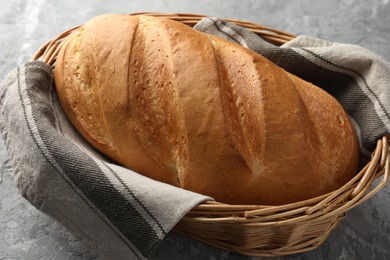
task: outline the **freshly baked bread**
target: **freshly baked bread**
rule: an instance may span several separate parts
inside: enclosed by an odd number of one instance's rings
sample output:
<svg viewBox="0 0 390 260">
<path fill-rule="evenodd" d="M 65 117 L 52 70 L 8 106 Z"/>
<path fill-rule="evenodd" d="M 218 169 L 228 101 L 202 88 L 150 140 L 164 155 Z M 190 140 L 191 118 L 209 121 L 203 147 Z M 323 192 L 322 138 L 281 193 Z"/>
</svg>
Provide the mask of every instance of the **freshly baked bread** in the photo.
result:
<svg viewBox="0 0 390 260">
<path fill-rule="evenodd" d="M 144 16 L 116 15 L 105 15 L 97 17 L 69 36 L 58 55 L 55 66 L 55 81 L 61 103 L 69 119 L 80 133 L 96 148 L 120 164 L 148 177 L 193 191 L 214 197 L 217 201 L 234 204 L 283 204 L 311 198 L 339 188 L 356 174 L 358 165 L 358 142 L 353 128 L 346 113 L 337 101 L 323 90 L 283 70 L 260 55 L 238 45 L 197 31 L 181 23 L 166 19 Z"/>
</svg>

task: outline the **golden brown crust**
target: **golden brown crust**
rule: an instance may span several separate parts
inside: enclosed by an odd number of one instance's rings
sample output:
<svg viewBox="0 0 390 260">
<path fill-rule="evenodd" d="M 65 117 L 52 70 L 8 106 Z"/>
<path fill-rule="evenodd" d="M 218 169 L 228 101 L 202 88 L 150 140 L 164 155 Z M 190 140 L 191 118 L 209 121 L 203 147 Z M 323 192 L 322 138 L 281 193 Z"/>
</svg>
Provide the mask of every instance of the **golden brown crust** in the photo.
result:
<svg viewBox="0 0 390 260">
<path fill-rule="evenodd" d="M 358 142 L 353 128 L 345 112 L 335 99 L 322 90 L 284 71 L 260 55 L 233 43 L 198 32 L 182 24 L 166 19 L 144 16 L 106 15 L 95 18 L 68 39 L 57 57 L 55 76 L 58 94 L 65 111 L 70 120 L 85 138 L 98 149 L 119 163 L 151 178 L 214 197 L 217 201 L 240 204 L 282 204 L 309 198 L 337 189 L 356 173 L 358 164 Z"/>
</svg>

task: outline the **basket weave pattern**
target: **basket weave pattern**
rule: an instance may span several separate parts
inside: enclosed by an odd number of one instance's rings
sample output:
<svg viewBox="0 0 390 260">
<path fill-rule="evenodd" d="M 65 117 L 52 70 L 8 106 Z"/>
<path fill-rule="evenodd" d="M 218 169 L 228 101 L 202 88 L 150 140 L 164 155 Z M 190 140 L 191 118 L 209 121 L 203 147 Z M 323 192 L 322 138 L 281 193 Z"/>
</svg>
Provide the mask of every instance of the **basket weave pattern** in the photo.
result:
<svg viewBox="0 0 390 260">
<path fill-rule="evenodd" d="M 232 205 L 215 202 L 205 202 L 192 209 L 175 227 L 176 231 L 199 240 L 216 247 L 250 256 L 275 256 L 293 254 L 308 251 L 316 248 L 324 242 L 332 231 L 345 216 L 347 211 L 367 200 L 384 187 L 388 181 L 390 165 L 388 136 L 385 136 L 378 140 L 376 148 L 369 163 L 351 180 L 342 187 L 330 193 L 304 201 L 278 206 L 244 205 Z M 280 45 L 294 38 L 291 34 L 249 22 L 227 19 L 223 19 L 249 29 L 268 41 L 276 45 Z M 79 26 L 67 31 L 43 45 L 34 56 L 33 60 L 41 60 L 55 67 L 55 60 L 65 38 L 74 31 L 78 30 Z M 163 17 L 178 21 L 192 27 L 205 16 L 190 14 L 136 13 Z M 380 181 L 374 181 L 380 177 L 382 177 Z"/>
</svg>

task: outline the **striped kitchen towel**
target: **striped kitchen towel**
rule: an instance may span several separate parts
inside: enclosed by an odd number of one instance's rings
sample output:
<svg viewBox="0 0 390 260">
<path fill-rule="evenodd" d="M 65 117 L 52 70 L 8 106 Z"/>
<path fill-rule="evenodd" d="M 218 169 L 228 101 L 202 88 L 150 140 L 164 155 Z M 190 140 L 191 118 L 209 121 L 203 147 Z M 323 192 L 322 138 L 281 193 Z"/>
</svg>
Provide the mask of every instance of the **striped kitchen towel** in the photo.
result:
<svg viewBox="0 0 390 260">
<path fill-rule="evenodd" d="M 272 45 L 250 31 L 239 26 L 214 17 L 208 17 L 201 20 L 194 28 L 200 31 L 215 35 L 256 51 L 286 70 L 322 88 L 332 95 L 339 101 L 351 118 L 359 138 L 361 155 L 361 163 L 364 164 L 370 158 L 371 152 L 375 149 L 377 140 L 388 133 L 390 129 L 390 63 L 374 53 L 362 47 L 356 45 L 331 42 L 313 37 L 301 35 L 279 47 Z"/>
<path fill-rule="evenodd" d="M 0 126 L 15 173 L 16 183 L 23 196 L 32 203 L 35 207 L 58 220 L 85 241 L 100 259 L 145 259 L 150 256 L 159 243 L 167 233 L 188 211 L 201 202 L 210 198 L 149 179 L 113 163 L 94 150 L 68 122 L 59 104 L 53 83 L 53 72 L 51 67 L 41 61 L 26 63 L 10 73 L 0 86 Z"/>
</svg>

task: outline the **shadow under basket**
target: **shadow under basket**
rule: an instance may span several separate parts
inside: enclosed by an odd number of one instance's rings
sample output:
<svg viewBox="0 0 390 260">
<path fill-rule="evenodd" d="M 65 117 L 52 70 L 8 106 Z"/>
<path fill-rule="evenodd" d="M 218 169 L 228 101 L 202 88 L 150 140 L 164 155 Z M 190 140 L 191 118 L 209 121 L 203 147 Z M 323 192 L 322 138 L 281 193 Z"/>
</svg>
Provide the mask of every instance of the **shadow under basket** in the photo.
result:
<svg viewBox="0 0 390 260">
<path fill-rule="evenodd" d="M 191 210 L 175 227 L 176 231 L 216 247 L 249 256 L 279 256 L 299 253 L 312 250 L 318 247 L 325 241 L 332 231 L 345 216 L 347 211 L 369 199 L 385 186 L 389 178 L 389 150 L 388 137 L 385 136 L 378 140 L 376 148 L 372 155 L 371 160 L 355 177 L 339 189 L 324 195 L 304 201 L 278 206 L 246 205 L 232 205 L 209 201 L 201 204 Z M 295 36 L 285 32 L 248 22 L 228 19 L 224 19 L 249 29 L 268 41 L 276 45 L 280 45 L 294 38 Z M 64 39 L 72 32 L 78 30 L 80 25 L 67 31 L 43 45 L 34 56 L 32 60 L 41 60 L 54 67 L 56 57 L 62 45 Z M 192 27 L 205 16 L 202 15 L 187 14 L 147 13 L 136 13 L 168 18 L 182 23 Z"/>
</svg>

